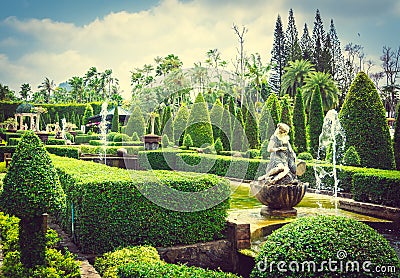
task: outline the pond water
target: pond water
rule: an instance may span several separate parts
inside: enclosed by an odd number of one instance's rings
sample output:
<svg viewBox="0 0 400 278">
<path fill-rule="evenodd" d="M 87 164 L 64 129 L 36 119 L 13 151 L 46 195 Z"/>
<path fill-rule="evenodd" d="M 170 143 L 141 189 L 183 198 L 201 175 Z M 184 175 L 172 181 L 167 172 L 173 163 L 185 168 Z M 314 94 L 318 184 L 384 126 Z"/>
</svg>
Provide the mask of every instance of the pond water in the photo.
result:
<svg viewBox="0 0 400 278">
<path fill-rule="evenodd" d="M 237 223 L 246 223 L 250 224 L 252 247 L 254 251 L 258 252 L 260 246 L 271 232 L 285 224 L 296 219 L 296 217 L 288 218 L 268 218 L 261 215 L 260 210 L 263 205 L 250 193 L 250 187 L 248 183 L 241 183 L 232 181 L 231 186 L 233 192 L 231 196 L 231 207 L 228 213 L 228 220 Z M 297 217 L 317 215 L 333 215 L 350 217 L 364 222 L 374 228 L 386 238 L 387 238 L 400 257 L 400 227 L 396 226 L 390 221 L 351 212 L 343 210 L 338 208 L 338 202 L 339 198 L 335 198 L 324 195 L 312 193 L 306 193 L 302 201 L 295 207 L 298 213 Z"/>
</svg>

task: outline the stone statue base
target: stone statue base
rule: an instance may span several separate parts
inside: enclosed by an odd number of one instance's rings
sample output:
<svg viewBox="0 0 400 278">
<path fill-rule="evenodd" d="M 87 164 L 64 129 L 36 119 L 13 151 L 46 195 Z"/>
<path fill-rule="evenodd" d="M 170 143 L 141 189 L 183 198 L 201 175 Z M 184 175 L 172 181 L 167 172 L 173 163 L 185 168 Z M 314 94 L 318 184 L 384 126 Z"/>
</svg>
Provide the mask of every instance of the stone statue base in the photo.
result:
<svg viewBox="0 0 400 278">
<path fill-rule="evenodd" d="M 262 216 L 269 217 L 278 217 L 280 218 L 293 217 L 297 216 L 297 210 L 293 208 L 289 209 L 272 209 L 267 206 L 263 206 L 261 209 L 260 213 Z"/>
</svg>

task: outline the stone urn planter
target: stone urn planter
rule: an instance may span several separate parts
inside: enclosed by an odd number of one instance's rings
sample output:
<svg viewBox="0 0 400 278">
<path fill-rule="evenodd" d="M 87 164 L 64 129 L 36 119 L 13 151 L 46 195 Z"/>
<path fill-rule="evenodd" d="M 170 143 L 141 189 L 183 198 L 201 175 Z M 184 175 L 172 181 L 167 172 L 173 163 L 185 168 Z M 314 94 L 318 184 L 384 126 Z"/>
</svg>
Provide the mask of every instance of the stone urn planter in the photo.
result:
<svg viewBox="0 0 400 278">
<path fill-rule="evenodd" d="M 161 136 L 160 136 L 153 134 L 146 134 L 148 135 L 144 135 L 143 138 L 144 146 L 145 150 L 157 150 L 159 147 L 161 140 Z"/>
</svg>

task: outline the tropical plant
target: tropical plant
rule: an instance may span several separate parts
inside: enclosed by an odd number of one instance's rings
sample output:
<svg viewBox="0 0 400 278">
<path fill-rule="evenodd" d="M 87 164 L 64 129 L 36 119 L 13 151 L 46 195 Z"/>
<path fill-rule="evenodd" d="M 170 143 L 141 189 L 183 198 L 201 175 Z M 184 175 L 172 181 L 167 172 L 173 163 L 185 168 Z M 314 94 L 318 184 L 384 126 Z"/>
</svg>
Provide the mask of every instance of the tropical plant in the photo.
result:
<svg viewBox="0 0 400 278">
<path fill-rule="evenodd" d="M 304 80 L 306 76 L 312 72 L 314 72 L 314 68 L 312 64 L 307 60 L 296 60 L 294 61 L 289 61 L 288 66 L 284 68 L 285 72 L 282 77 L 281 95 L 288 93 L 292 97 L 294 97 L 296 93 L 298 88 L 301 88 L 304 84 Z"/>
<path fill-rule="evenodd" d="M 335 83 L 330 74 L 322 72 L 310 72 L 306 77 L 304 81 L 304 86 L 302 86 L 302 91 L 305 105 L 307 111 L 309 111 L 311 103 L 312 94 L 317 84 L 319 86 L 322 99 L 323 109 L 326 112 L 334 108 L 338 105 L 338 90 Z"/>
<path fill-rule="evenodd" d="M 54 91 L 55 87 L 55 84 L 53 80 L 50 80 L 47 76 L 44 81 L 38 87 L 38 88 L 43 90 L 43 91 L 47 92 L 46 99 L 45 97 L 45 102 L 48 103 L 50 102 L 51 92 Z"/>
</svg>

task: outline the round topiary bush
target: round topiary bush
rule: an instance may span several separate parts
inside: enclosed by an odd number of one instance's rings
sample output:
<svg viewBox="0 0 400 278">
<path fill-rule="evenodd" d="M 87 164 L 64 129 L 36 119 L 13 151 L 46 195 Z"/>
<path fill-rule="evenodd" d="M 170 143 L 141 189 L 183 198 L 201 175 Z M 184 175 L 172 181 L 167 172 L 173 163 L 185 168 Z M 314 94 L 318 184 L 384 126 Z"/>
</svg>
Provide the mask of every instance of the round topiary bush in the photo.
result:
<svg viewBox="0 0 400 278">
<path fill-rule="evenodd" d="M 126 134 L 120 134 L 122 133 L 114 135 L 113 140 L 113 142 L 124 142 L 131 141 L 131 137 L 130 136 Z"/>
<path fill-rule="evenodd" d="M 400 261 L 395 252 L 386 239 L 369 226 L 356 220 L 337 216 L 321 216 L 303 217 L 275 231 L 268 237 L 256 259 L 256 265 L 252 272 L 250 277 L 365 277 L 399 277 L 397 272 L 400 268 Z M 384 276 L 376 272 L 384 268 L 387 270 L 390 265 L 394 267 L 396 272 L 386 272 Z"/>
<path fill-rule="evenodd" d="M 297 156 L 297 158 L 303 160 L 308 161 L 313 160 L 313 155 L 312 157 L 311 153 L 306 152 L 302 152 L 303 153 L 299 153 Z"/>
</svg>

